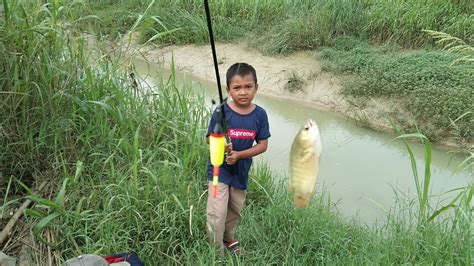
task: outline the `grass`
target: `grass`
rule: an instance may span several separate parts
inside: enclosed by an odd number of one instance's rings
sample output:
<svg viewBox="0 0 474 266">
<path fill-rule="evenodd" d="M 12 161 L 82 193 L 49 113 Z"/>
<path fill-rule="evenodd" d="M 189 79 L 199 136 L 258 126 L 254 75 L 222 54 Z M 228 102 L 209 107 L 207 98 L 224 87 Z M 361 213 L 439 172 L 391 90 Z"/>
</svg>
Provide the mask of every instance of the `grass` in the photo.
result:
<svg viewBox="0 0 474 266">
<path fill-rule="evenodd" d="M 0 102 L 3 111 L 0 115 L 0 173 L 8 180 L 8 191 L 4 198 L 14 194 L 25 193 L 36 202 L 35 207 L 27 211 L 27 221 L 34 223 L 33 231 L 36 240 L 50 247 L 60 261 L 85 253 L 107 254 L 135 250 L 146 264 L 208 264 L 220 262 L 231 264 L 393 264 L 471 264 L 470 237 L 472 187 L 456 205 L 455 221 L 438 217 L 429 222 L 418 223 L 419 212 L 411 206 L 392 212 L 385 226 L 379 229 L 367 228 L 356 221 L 346 222 L 331 208 L 332 204 L 325 195 L 318 196 L 307 210 L 293 210 L 283 184 L 273 183 L 274 176 L 266 166 L 253 168 L 248 199 L 238 231 L 245 255 L 220 258 L 206 242 L 204 234 L 206 191 L 205 167 L 208 149 L 203 139 L 209 115 L 201 99 L 186 94 L 187 88 L 179 88 L 172 76 L 152 88 L 135 87 L 123 67 L 123 61 L 98 50 L 92 57 L 83 37 L 67 30 L 61 18 L 68 10 L 57 3 L 49 8 L 30 1 L 3 0 L 3 15 L 0 19 Z M 53 196 L 37 195 L 27 190 L 38 180 L 50 180 L 54 189 Z M 12 252 L 12 246 L 2 247 L 7 253 Z"/>
<path fill-rule="evenodd" d="M 284 88 L 291 92 L 300 91 L 302 91 L 305 84 L 306 83 L 303 77 L 300 77 L 296 72 L 292 72 L 288 74 L 287 81 L 287 83 Z"/>
<path fill-rule="evenodd" d="M 323 69 L 346 75 L 349 74 L 351 78 L 347 79 L 344 88 L 344 93 L 349 96 L 361 99 L 372 97 L 385 99 L 396 98 L 402 102 L 409 115 L 417 122 L 421 131 L 431 139 L 436 140 L 447 136 L 451 131 L 451 123 L 456 119 L 472 109 L 473 96 L 472 92 L 474 88 L 470 81 L 474 79 L 471 62 L 460 62 L 456 64 L 451 64 L 458 56 L 439 51 L 425 51 L 421 50 L 399 53 L 397 47 L 391 46 L 372 47 L 363 42 L 348 38 L 341 38 L 334 42 L 333 47 L 322 49 L 322 56 L 326 62 L 323 66 Z M 472 140 L 471 123 L 471 116 L 468 115 L 457 121 L 458 128 L 457 133 L 464 141 Z M 405 123 L 405 127 L 411 131 L 416 130 Z"/>
<path fill-rule="evenodd" d="M 222 1 L 213 0 L 209 2 L 214 22 L 216 39 L 222 41 L 231 41 L 249 37 L 254 46 L 264 51 L 274 53 L 285 53 L 302 49 L 313 49 L 322 45 L 329 46 L 336 37 L 347 36 L 380 43 L 394 43 L 406 48 L 416 48 L 433 44 L 432 40 L 426 37 L 421 30 L 426 29 L 444 32 L 465 40 L 469 43 L 473 43 L 474 29 L 473 5 L 469 0 L 453 1 L 435 0 L 409 1 L 405 0 L 387 1 L 361 0 L 332 0 L 328 1 L 288 0 L 283 1 L 273 0 L 258 0 L 246 1 L 242 0 Z M 162 23 L 152 23 L 153 31 L 160 31 L 179 27 L 179 32 L 158 41 L 167 44 L 204 43 L 208 40 L 203 6 L 202 1 L 176 1 L 165 0 L 156 2 L 152 9 L 153 14 L 160 18 Z M 150 2 L 126 0 L 118 1 L 104 0 L 100 1 L 90 1 L 78 8 L 77 15 L 92 14 L 100 18 L 93 22 L 91 30 L 99 29 L 100 33 L 114 35 L 118 32 L 124 33 L 129 29 L 131 24 Z M 82 21 L 81 26 L 85 29 L 89 29 L 88 21 Z"/>
<path fill-rule="evenodd" d="M 429 30 L 423 30 L 426 32 L 434 39 L 435 39 L 437 44 L 445 46 L 442 49 L 452 53 L 457 54 L 460 58 L 456 59 L 453 64 L 460 62 L 474 62 L 474 47 L 469 45 L 464 41 L 458 38 L 442 32 L 433 31 Z"/>
</svg>

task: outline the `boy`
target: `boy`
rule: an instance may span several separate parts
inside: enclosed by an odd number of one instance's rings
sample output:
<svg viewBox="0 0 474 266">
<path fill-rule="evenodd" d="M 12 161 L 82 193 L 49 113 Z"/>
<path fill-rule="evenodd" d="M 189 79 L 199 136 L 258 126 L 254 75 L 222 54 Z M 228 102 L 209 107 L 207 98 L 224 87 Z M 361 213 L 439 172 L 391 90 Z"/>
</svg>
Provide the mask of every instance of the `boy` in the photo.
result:
<svg viewBox="0 0 474 266">
<path fill-rule="evenodd" d="M 220 168 L 217 195 L 216 199 L 211 197 L 213 171 L 212 165 L 208 161 L 208 186 L 209 192 L 207 208 L 207 231 L 209 240 L 217 246 L 222 255 L 225 246 L 232 252 L 236 253 L 240 250 L 239 243 L 235 238 L 235 232 L 237 224 L 241 216 L 240 213 L 244 205 L 249 173 L 253 157 L 266 151 L 270 134 L 267 114 L 263 108 L 251 103 L 258 89 L 256 71 L 251 65 L 244 63 L 236 63 L 229 68 L 226 75 L 227 91 L 232 100 L 228 103 L 224 103 L 223 107 L 228 126 L 227 133 L 231 141 L 226 147 L 225 161 Z M 206 137 L 209 136 L 216 123 L 215 112 L 211 119 Z"/>
</svg>

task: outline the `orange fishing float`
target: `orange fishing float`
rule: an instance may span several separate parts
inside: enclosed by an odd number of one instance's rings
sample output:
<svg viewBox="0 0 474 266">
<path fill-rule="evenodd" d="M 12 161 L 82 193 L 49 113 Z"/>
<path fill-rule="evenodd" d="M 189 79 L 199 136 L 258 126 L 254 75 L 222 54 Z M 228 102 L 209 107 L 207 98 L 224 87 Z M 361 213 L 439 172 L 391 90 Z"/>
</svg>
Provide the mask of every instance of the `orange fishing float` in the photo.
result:
<svg viewBox="0 0 474 266">
<path fill-rule="evenodd" d="M 217 197 L 217 192 L 219 173 L 219 168 L 222 164 L 224 160 L 225 144 L 226 143 L 224 131 L 221 123 L 217 122 L 209 138 L 210 150 L 210 161 L 213 166 L 213 172 L 212 193 L 212 197 L 215 198 Z M 221 110 L 218 106 L 216 109 L 216 115 L 217 121 L 220 121 L 222 118 L 221 114 Z"/>
</svg>

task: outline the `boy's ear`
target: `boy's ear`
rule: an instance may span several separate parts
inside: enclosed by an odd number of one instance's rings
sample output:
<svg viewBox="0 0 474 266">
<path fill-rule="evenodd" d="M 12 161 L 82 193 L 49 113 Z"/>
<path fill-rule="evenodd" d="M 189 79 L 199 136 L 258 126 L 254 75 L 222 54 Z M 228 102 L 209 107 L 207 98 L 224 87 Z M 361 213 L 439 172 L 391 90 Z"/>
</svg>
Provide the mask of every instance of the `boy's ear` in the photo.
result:
<svg viewBox="0 0 474 266">
<path fill-rule="evenodd" d="M 258 86 L 259 87 L 257 83 L 255 86 L 256 90 L 258 90 Z"/>
</svg>

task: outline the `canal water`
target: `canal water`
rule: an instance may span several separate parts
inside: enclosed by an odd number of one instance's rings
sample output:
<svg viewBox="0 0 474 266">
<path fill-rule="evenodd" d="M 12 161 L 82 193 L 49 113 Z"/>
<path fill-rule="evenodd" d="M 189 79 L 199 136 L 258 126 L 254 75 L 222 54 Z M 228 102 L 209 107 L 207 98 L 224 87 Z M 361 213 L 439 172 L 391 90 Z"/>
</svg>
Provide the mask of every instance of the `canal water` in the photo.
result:
<svg viewBox="0 0 474 266">
<path fill-rule="evenodd" d="M 343 216 L 349 219 L 355 218 L 369 225 L 384 224 L 388 211 L 394 208 L 398 197 L 406 197 L 416 200 L 416 190 L 409 155 L 401 140 L 394 140 L 393 136 L 357 126 L 354 120 L 335 112 L 323 111 L 310 103 L 256 94 L 254 102 L 264 108 L 268 115 L 271 133 L 268 150 L 253 161 L 257 163 L 267 162 L 275 176 L 286 180 L 288 172 L 289 151 L 294 137 L 305 120 L 312 118 L 318 125 L 321 133 L 323 149 L 321 160 L 321 167 L 317 183 L 317 196 L 326 193 Z M 471 168 L 460 171 L 455 171 L 465 157 L 433 147 L 431 168 L 432 174 L 430 195 L 432 204 L 441 204 L 446 203 L 455 196 L 456 192 L 446 193 L 447 191 L 472 184 L 474 175 Z M 219 100 L 215 84 L 177 71 L 176 76 L 178 83 L 188 84 L 196 94 L 203 95 L 207 104 L 211 107 L 211 99 Z M 139 59 L 134 59 L 133 63 L 144 84 L 152 85 L 161 77 L 167 77 L 169 72 L 158 65 Z M 423 147 L 414 143 L 414 147 L 420 178 L 423 178 L 424 164 Z"/>
</svg>

